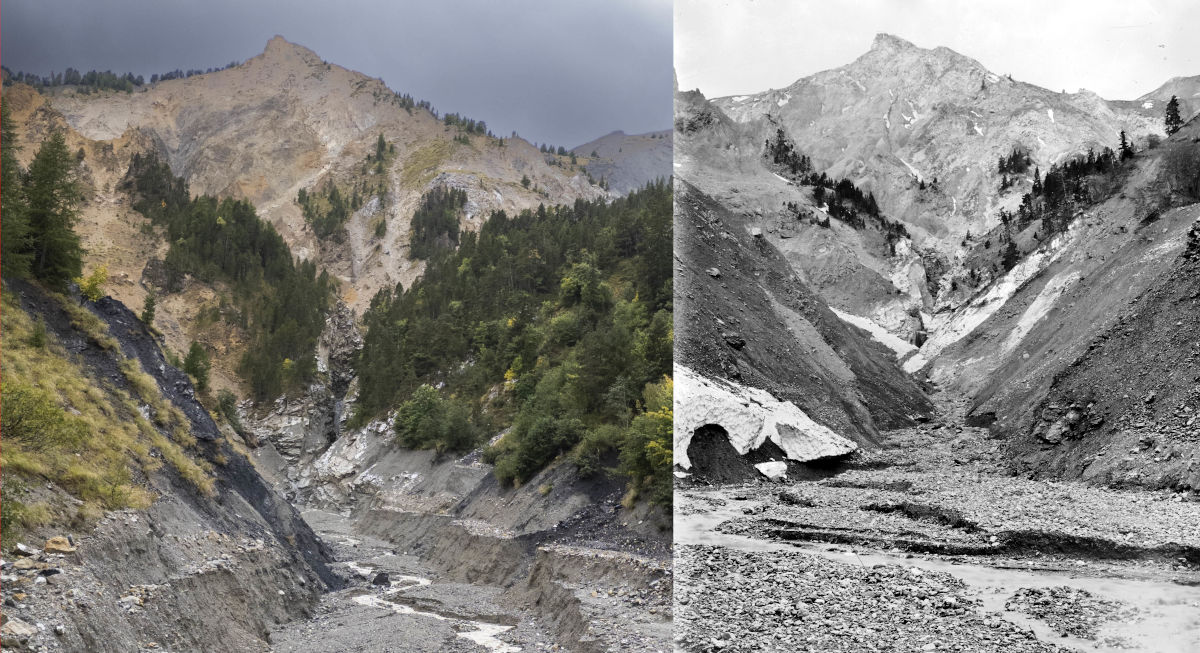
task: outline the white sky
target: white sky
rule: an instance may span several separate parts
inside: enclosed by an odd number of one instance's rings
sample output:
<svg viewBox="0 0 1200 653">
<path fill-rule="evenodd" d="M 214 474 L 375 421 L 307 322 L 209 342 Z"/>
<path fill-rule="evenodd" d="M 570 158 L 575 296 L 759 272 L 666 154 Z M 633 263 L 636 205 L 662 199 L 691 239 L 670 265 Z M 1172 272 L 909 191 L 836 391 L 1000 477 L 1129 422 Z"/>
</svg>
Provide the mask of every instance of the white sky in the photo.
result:
<svg viewBox="0 0 1200 653">
<path fill-rule="evenodd" d="M 868 50 L 876 32 L 891 33 L 924 48 L 945 46 L 978 61 L 993 72 L 1055 90 L 1089 89 L 1108 99 L 1133 99 L 1160 86 L 1171 77 L 1200 74 L 1200 1 L 1194 0 L 824 0 L 675 0 L 675 66 L 681 90 L 701 89 L 709 98 L 785 87 L 801 77 L 849 63 Z"/>
</svg>

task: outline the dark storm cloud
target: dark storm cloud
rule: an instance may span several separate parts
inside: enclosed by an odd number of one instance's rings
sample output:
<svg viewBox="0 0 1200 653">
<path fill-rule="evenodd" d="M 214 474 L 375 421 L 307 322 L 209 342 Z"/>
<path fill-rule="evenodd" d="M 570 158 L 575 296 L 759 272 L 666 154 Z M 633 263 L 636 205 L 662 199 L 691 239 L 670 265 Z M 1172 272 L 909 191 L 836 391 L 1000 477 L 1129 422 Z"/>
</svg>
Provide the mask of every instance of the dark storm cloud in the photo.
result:
<svg viewBox="0 0 1200 653">
<path fill-rule="evenodd" d="M 595 0 L 564 2 L 554 0 L 371 2 L 209 0 L 201 3 L 164 0 L 8 0 L 3 3 L 0 62 L 10 69 L 45 74 L 70 67 L 149 75 L 176 69 L 217 67 L 257 55 L 275 33 L 313 50 L 325 60 L 383 79 L 392 89 L 431 101 L 436 108 L 487 121 L 493 132 L 506 135 L 514 129 L 529 140 L 571 147 L 618 128 L 631 133 L 670 128 L 672 94 L 672 20 L 670 0 Z"/>
</svg>

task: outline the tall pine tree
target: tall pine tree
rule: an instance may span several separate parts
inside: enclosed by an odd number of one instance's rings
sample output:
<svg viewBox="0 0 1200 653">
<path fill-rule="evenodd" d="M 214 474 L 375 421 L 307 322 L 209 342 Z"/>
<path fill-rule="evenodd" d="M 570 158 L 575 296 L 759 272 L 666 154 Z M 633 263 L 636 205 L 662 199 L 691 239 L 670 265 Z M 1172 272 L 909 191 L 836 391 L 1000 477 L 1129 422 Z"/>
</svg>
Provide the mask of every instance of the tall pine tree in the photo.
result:
<svg viewBox="0 0 1200 653">
<path fill-rule="evenodd" d="M 1180 115 L 1178 98 L 1173 95 L 1167 105 L 1165 111 L 1165 128 L 1168 135 L 1173 134 L 1182 127 L 1183 121 Z"/>
<path fill-rule="evenodd" d="M 1128 140 L 1125 131 L 1121 130 L 1119 138 L 1119 153 L 1122 161 L 1134 157 L 1134 152 L 1132 146 Z"/>
<path fill-rule="evenodd" d="M 26 194 L 33 253 L 32 273 L 52 288 L 65 291 L 68 281 L 82 274 L 82 247 L 74 226 L 77 217 L 76 208 L 80 194 L 73 175 L 75 161 L 67 147 L 62 132 L 54 132 L 43 143 L 30 166 Z"/>
<path fill-rule="evenodd" d="M 15 140 L 15 133 L 6 101 L 0 105 L 0 239 L 0 265 L 5 276 L 22 277 L 29 275 L 31 267 L 31 249 L 28 215 L 23 199 L 20 175 L 16 158 L 17 146 Z"/>
</svg>

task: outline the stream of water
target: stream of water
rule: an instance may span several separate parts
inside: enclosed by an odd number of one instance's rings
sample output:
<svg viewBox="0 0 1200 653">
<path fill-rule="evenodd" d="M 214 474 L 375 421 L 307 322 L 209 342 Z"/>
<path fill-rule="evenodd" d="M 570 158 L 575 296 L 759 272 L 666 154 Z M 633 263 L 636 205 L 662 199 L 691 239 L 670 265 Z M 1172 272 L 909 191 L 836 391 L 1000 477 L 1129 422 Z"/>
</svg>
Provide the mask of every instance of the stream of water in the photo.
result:
<svg viewBox="0 0 1200 653">
<path fill-rule="evenodd" d="M 982 603 L 982 611 L 1000 613 L 1005 619 L 1034 631 L 1041 640 L 1080 650 L 1107 653 L 1125 653 L 1131 650 L 1158 653 L 1200 653 L 1200 589 L 1163 581 L 1098 576 L 1086 572 L 1083 566 L 1079 572 L 1033 569 L 1012 569 L 925 556 L 909 556 L 866 548 L 801 542 L 789 543 L 718 532 L 717 527 L 725 521 L 744 516 L 741 509 L 749 502 L 726 501 L 724 506 L 713 506 L 705 512 L 688 515 L 676 513 L 674 527 L 676 544 L 710 545 L 755 552 L 799 551 L 851 565 L 887 564 L 948 573 L 963 581 Z M 1020 588 L 1047 588 L 1065 586 L 1084 590 L 1099 598 L 1123 602 L 1138 610 L 1134 620 L 1109 622 L 1101 627 L 1096 641 L 1060 636 L 1042 621 L 1005 608 L 1006 601 Z"/>
</svg>

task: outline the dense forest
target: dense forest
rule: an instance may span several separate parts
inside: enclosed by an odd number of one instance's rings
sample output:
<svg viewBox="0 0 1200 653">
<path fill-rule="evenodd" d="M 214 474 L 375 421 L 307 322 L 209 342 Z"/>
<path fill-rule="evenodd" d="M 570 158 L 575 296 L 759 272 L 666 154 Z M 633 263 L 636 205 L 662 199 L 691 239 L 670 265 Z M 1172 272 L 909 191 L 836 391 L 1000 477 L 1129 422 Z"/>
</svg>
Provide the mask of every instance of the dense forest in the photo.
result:
<svg viewBox="0 0 1200 653">
<path fill-rule="evenodd" d="M 367 331 L 357 367 L 361 389 L 353 418 L 360 424 L 397 406 L 396 435 L 401 444 L 461 452 L 479 444 L 484 435 L 508 428 L 505 436 L 485 452 L 502 484 L 523 483 L 554 459 L 566 453 L 586 473 L 615 466 L 629 479 L 632 492 L 669 503 L 671 490 L 671 366 L 672 360 L 671 189 L 659 182 L 612 203 L 576 201 L 573 206 L 543 207 L 514 216 L 495 212 L 479 231 L 461 234 L 459 247 L 430 247 L 425 273 L 412 287 L 382 290 L 373 299 L 364 319 Z M 441 199 L 422 203 L 453 208 L 453 191 L 434 191 Z"/>
<path fill-rule="evenodd" d="M 412 219 L 412 233 L 410 249 L 411 257 L 419 259 L 426 259 L 431 257 L 439 247 L 453 247 L 459 243 L 459 213 L 465 205 L 467 198 L 466 191 L 438 186 L 424 195 Z"/>
<path fill-rule="evenodd" d="M 155 157 L 135 155 L 124 183 L 135 199 L 134 207 L 155 224 L 165 227 L 170 247 L 165 259 L 168 292 L 180 289 L 184 277 L 189 274 L 206 283 L 223 282 L 230 286 L 237 311 L 232 319 L 249 334 L 251 343 L 238 368 L 257 400 L 270 399 L 310 378 L 316 371 L 314 350 L 333 296 L 333 285 L 324 271 L 318 275 L 314 262 L 294 261 L 286 243 L 270 224 L 260 219 L 249 202 L 203 196 L 191 199 L 186 182 Z"/>
</svg>

